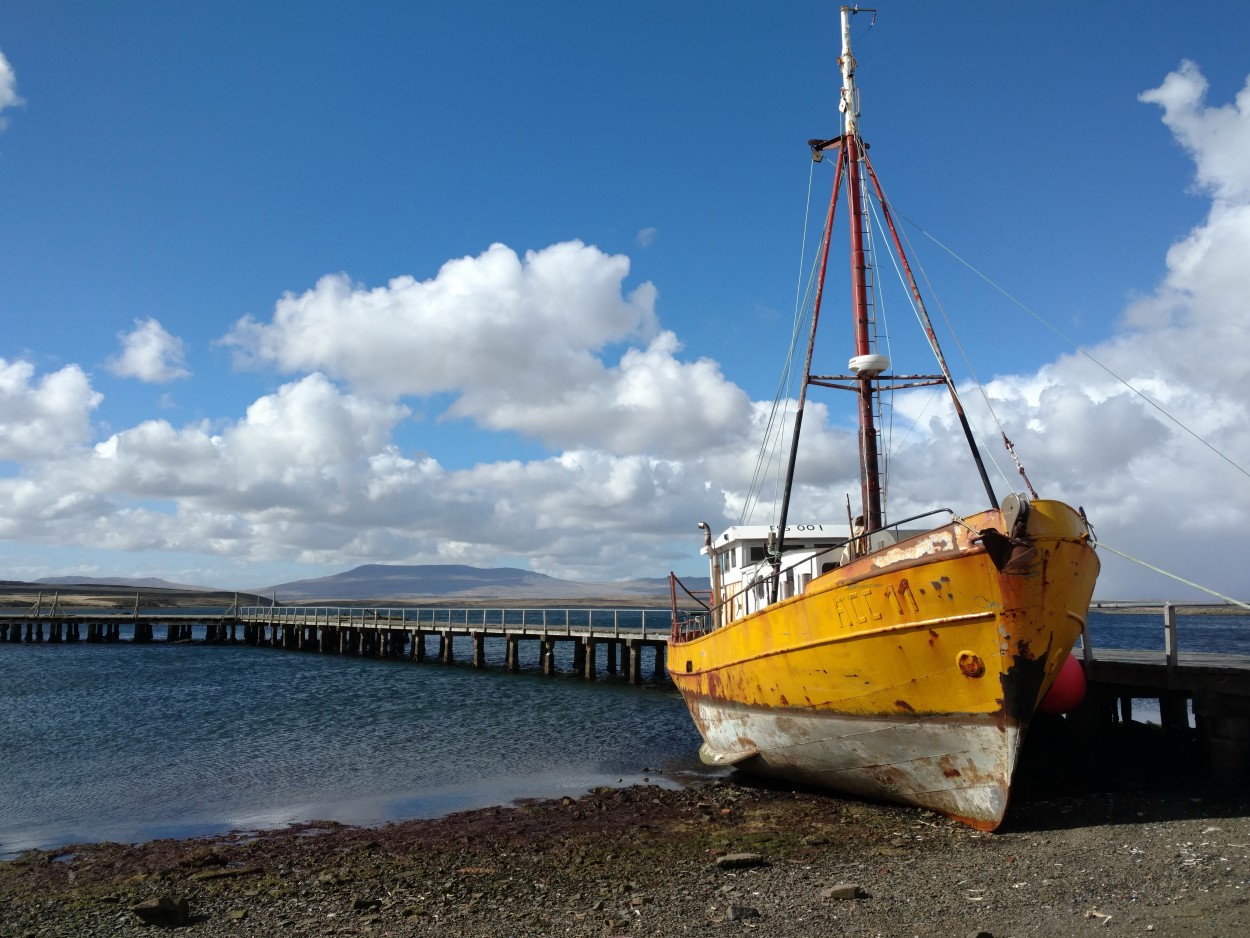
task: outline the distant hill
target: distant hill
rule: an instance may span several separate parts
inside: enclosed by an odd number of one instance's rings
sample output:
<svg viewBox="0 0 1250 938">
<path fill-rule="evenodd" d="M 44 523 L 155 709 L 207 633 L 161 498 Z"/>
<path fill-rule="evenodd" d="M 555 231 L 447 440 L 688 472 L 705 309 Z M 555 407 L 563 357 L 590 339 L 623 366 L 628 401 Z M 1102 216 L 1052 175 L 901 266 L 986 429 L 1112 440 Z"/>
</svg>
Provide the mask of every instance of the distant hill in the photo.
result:
<svg viewBox="0 0 1250 938">
<path fill-rule="evenodd" d="M 40 578 L 32 582 L 45 585 L 64 586 L 113 586 L 140 589 L 155 589 L 186 590 L 200 592 L 214 592 L 213 588 L 194 585 L 179 584 L 153 577 L 135 578 L 111 577 L 66 576 Z"/>
<path fill-rule="evenodd" d="M 639 579 L 614 583 L 587 583 L 564 580 L 518 568 L 480 568 L 467 565 L 401 565 L 367 564 L 339 574 L 290 582 L 254 590 L 265 595 L 276 594 L 279 602 L 288 604 L 321 600 L 359 601 L 363 600 L 470 599 L 536 599 L 559 600 L 594 599 L 660 599 L 668 594 L 668 578 Z M 707 589 L 707 578 L 692 578 L 688 583 L 693 588 Z"/>
</svg>

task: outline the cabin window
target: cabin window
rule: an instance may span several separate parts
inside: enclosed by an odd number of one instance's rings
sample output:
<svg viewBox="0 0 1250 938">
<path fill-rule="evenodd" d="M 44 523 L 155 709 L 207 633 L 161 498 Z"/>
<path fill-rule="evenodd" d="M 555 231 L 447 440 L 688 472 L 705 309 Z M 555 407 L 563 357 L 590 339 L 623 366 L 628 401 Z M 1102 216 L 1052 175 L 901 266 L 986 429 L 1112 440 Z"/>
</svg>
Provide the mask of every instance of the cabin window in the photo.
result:
<svg viewBox="0 0 1250 938">
<path fill-rule="evenodd" d="M 753 546 L 749 548 L 750 552 L 750 562 L 756 562 L 766 560 L 766 548 L 763 546 Z"/>
</svg>

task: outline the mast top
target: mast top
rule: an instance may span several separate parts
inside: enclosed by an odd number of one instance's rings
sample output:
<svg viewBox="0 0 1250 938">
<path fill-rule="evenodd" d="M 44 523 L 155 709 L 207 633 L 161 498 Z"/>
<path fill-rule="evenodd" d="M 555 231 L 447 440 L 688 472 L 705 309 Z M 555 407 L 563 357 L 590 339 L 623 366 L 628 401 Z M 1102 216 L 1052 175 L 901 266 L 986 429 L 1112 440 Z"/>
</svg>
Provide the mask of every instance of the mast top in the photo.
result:
<svg viewBox="0 0 1250 938">
<path fill-rule="evenodd" d="M 839 107 L 844 116 L 844 132 L 848 135 L 858 135 L 859 102 L 855 79 L 856 62 L 852 54 L 850 24 L 851 16 L 860 12 L 872 12 L 875 20 L 876 9 L 862 9 L 857 6 L 842 6 L 840 10 L 841 16 L 842 52 L 838 62 L 843 76 L 843 85 Z"/>
</svg>

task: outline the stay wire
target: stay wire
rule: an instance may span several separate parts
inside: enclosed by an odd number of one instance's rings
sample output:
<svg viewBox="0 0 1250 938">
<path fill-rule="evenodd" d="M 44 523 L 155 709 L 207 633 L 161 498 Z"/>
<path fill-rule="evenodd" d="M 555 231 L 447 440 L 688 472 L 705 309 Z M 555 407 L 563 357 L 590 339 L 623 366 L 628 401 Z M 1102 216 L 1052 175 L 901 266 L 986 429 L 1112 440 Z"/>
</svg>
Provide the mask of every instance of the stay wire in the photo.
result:
<svg viewBox="0 0 1250 938">
<path fill-rule="evenodd" d="M 1151 564 L 1107 545 L 1105 541 L 1099 540 L 1097 545 L 1100 550 L 1107 550 L 1121 557 L 1171 579 L 1235 605 L 1250 610 L 1250 604 L 1227 596 Z"/>
<path fill-rule="evenodd" d="M 1160 405 L 1104 364 L 1001 286 L 972 265 L 925 229 L 906 216 L 900 216 L 942 249 L 1042 325 L 1162 414 L 1170 421 L 1193 437 L 1243 475 L 1250 476 L 1248 472 L 1220 450 L 1189 428 Z M 1115 548 L 1100 539 L 1097 546 L 1151 571 L 1237 606 L 1250 610 L 1250 604 L 1230 597 Z M 967 357 L 939 301 L 939 308 L 966 361 Z M 1001 433 L 1002 427 L 974 373 L 974 377 Z M 1001 470 L 991 454 L 991 459 L 1001 474 Z"/>
<path fill-rule="evenodd" d="M 958 351 L 989 414 L 1003 440 L 1007 440 L 1005 430 L 996 412 L 969 356 L 921 260 L 904 228 L 900 236 L 906 243 L 934 302 Z M 981 432 L 978 424 L 970 419 L 970 427 L 982 450 L 988 458 L 1008 491 L 1015 491 L 1015 483 L 1003 469 L 995 455 L 997 447 L 990 445 Z M 896 216 L 914 225 L 908 217 L 897 212 L 891 203 L 891 207 Z M 919 230 L 925 230 L 916 225 Z"/>
<path fill-rule="evenodd" d="M 805 314 L 806 298 L 811 295 L 814 273 L 809 274 L 807 290 L 803 290 L 804 270 L 807 264 L 807 247 L 815 166 L 813 161 L 810 165 L 796 287 L 792 332 L 787 357 L 784 363 L 768 419 L 763 432 L 752 477 L 739 517 L 739 523 L 746 523 L 752 516 L 758 503 L 770 465 L 777 463 L 779 472 L 780 461 L 776 456 L 781 440 L 790 398 L 789 389 L 793 386 L 795 350 L 807 319 Z M 778 494 L 774 492 L 773 501 L 777 502 Z M 781 483 L 775 481 L 775 487 Z"/>
<path fill-rule="evenodd" d="M 961 256 L 921 226 L 905 216 L 900 216 L 925 236 L 1039 323 L 1144 401 L 1183 431 L 1188 434 L 1240 473 L 1250 478 L 1250 471 L 1240 465 L 1213 444 L 1183 423 L 1158 403 L 1095 357 L 1084 348 L 1056 328 L 1008 291 L 972 265 Z"/>
<path fill-rule="evenodd" d="M 904 230 L 901 235 L 928 289 L 928 293 L 935 303 L 950 334 L 994 422 L 1005 439 L 1003 427 L 973 366 L 921 261 Z M 1014 490 L 1013 483 L 994 457 L 994 448 L 988 444 L 975 421 L 970 421 L 971 430 L 1007 489 Z M 914 315 L 923 332 L 924 323 L 914 297 L 912 297 L 894 251 L 888 251 L 897 278 L 909 300 Z M 891 203 L 891 211 L 898 215 Z"/>
<path fill-rule="evenodd" d="M 867 184 L 868 173 L 861 175 L 862 192 L 861 203 L 866 206 L 871 222 L 867 227 L 867 240 L 873 278 L 873 292 L 872 297 L 874 338 L 879 346 L 883 334 L 886 355 L 890 362 L 894 360 L 885 293 L 879 280 L 878 241 L 885 246 L 884 251 L 894 269 L 897 278 L 902 281 L 895 252 L 890 248 L 885 226 L 878 212 L 878 205 Z M 897 451 L 894 446 L 895 388 L 891 382 L 882 388 L 879 384 L 876 398 L 878 422 L 886 439 L 886 444 L 881 455 L 882 508 L 885 513 L 888 500 L 891 467 Z M 885 420 L 885 412 L 888 407 L 889 421 Z"/>
</svg>

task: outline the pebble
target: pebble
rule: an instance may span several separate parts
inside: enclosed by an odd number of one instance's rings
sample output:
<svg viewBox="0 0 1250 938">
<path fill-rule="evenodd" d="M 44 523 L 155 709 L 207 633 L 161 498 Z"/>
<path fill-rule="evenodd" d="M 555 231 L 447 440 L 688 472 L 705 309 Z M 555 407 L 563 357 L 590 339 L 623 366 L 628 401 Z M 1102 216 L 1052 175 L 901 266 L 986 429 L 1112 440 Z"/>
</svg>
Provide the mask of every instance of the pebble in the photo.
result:
<svg viewBox="0 0 1250 938">
<path fill-rule="evenodd" d="M 852 900 L 866 897 L 861 887 L 856 884 L 842 883 L 827 887 L 821 891 L 822 896 L 827 899 L 844 900 Z"/>
<path fill-rule="evenodd" d="M 185 898 L 164 895 L 143 900 L 132 907 L 132 912 L 146 924 L 169 928 L 178 927 L 188 924 L 190 917 L 189 904 Z"/>
<path fill-rule="evenodd" d="M 728 854 L 717 857 L 716 866 L 722 869 L 743 869 L 767 865 L 767 861 L 763 854 L 744 852 Z"/>
</svg>

